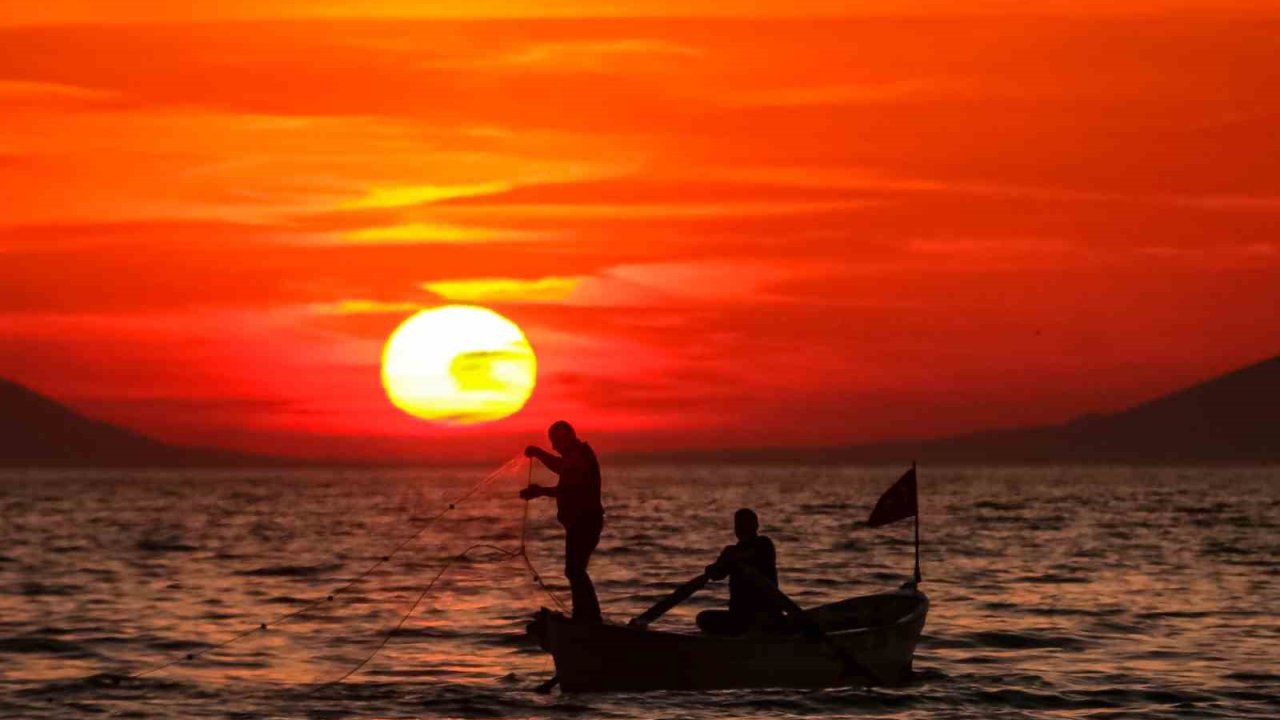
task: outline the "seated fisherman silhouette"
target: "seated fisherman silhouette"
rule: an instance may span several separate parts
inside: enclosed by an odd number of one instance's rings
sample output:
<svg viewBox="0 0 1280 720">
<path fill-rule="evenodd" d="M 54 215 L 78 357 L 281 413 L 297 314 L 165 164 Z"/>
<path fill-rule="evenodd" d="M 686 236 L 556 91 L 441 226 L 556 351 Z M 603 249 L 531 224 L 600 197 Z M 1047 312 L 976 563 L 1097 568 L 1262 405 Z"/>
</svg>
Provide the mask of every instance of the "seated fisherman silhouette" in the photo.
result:
<svg viewBox="0 0 1280 720">
<path fill-rule="evenodd" d="M 696 623 L 704 633 L 719 635 L 741 635 L 749 630 L 776 627 L 780 624 L 782 615 L 776 603 L 758 583 L 763 580 L 777 587 L 776 553 L 773 543 L 767 536 L 758 535 L 759 521 L 756 513 L 749 509 L 739 509 L 734 516 L 734 530 L 739 542 L 724 548 L 716 562 L 706 567 L 706 575 L 714 581 L 729 577 L 730 598 L 728 610 L 708 610 L 697 614 Z M 755 578 L 747 577 L 754 570 Z"/>
<path fill-rule="evenodd" d="M 603 527 L 604 512 L 601 499 L 601 473 L 595 453 L 586 442 L 579 440 L 574 429 L 568 422 L 561 420 L 551 425 L 548 435 L 556 455 L 534 445 L 525 450 L 526 457 L 536 457 L 549 469 L 559 476 L 559 484 L 549 487 L 534 484 L 520 491 L 520 497 L 527 500 L 544 496 L 556 497 L 557 517 L 565 530 L 565 576 L 570 583 L 573 619 L 600 623 L 602 619 L 597 595 L 587 569 L 591 554 L 597 547 Z"/>
</svg>

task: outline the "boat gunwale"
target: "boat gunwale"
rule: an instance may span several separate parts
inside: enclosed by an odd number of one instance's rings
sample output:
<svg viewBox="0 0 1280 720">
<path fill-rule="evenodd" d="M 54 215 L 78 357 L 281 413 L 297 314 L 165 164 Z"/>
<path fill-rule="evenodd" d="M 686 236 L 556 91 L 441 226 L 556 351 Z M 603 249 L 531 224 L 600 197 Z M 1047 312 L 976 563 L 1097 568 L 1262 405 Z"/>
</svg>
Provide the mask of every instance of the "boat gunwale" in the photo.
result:
<svg viewBox="0 0 1280 720">
<path fill-rule="evenodd" d="M 664 636 L 684 640 L 751 643 L 756 644 L 763 642 L 793 642 L 805 639 L 801 636 L 793 634 L 783 635 L 766 635 L 712 636 L 697 632 L 663 630 L 646 627 L 639 628 L 624 624 L 606 623 L 593 624 L 593 626 L 625 631 L 629 634 Z M 848 600 L 893 595 L 907 595 L 919 601 L 911 611 L 890 623 L 842 630 L 822 631 L 829 638 L 850 638 L 880 630 L 906 625 L 915 622 L 918 617 L 926 615 L 930 605 L 928 596 L 917 589 L 899 589 L 891 591 L 853 597 L 827 604 L 831 605 Z M 557 612 L 544 608 L 549 618 L 570 625 L 578 625 L 576 621 Z"/>
</svg>

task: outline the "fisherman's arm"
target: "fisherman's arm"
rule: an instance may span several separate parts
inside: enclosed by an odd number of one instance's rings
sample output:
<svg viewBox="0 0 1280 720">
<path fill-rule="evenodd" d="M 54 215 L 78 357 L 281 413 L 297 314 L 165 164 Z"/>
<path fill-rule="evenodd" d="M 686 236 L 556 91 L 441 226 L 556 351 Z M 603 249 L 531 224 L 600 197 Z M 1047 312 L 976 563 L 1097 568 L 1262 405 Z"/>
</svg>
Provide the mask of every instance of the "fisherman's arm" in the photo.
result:
<svg viewBox="0 0 1280 720">
<path fill-rule="evenodd" d="M 716 561 L 705 568 L 705 574 L 713 580 L 721 580 L 729 575 L 735 560 L 735 550 L 734 546 L 726 546 Z"/>
<path fill-rule="evenodd" d="M 541 497 L 558 497 L 560 493 L 560 489 L 559 485 L 553 486 L 547 486 L 536 484 L 531 484 L 520 490 L 519 495 L 522 499 L 529 500 Z"/>
<path fill-rule="evenodd" d="M 549 469 L 558 475 L 562 473 L 565 464 L 563 459 L 536 446 L 527 446 L 524 453 L 526 457 L 536 458 Z M 559 485 L 553 486 L 545 486 L 537 484 L 530 484 L 529 486 L 521 490 L 519 494 L 522 499 L 529 500 L 539 497 L 558 497 L 560 489 Z"/>
<path fill-rule="evenodd" d="M 532 445 L 527 447 L 524 453 L 526 457 L 532 458 L 536 458 L 545 466 L 550 470 L 558 475 L 561 474 L 564 466 L 564 458 Z"/>
</svg>

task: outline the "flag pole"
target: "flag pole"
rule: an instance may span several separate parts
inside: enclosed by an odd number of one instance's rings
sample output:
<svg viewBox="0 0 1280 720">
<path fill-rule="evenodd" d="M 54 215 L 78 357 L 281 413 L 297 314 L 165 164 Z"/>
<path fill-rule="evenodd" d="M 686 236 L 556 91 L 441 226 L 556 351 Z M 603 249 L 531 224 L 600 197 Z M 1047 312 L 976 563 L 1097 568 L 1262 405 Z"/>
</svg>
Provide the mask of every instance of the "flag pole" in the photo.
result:
<svg viewBox="0 0 1280 720">
<path fill-rule="evenodd" d="M 916 586 L 921 582 L 920 557 L 920 515 L 918 486 L 919 482 L 916 472 L 916 461 L 913 460 L 912 468 L 913 476 L 915 476 L 916 496 L 915 531 L 915 558 L 914 579 Z"/>
</svg>

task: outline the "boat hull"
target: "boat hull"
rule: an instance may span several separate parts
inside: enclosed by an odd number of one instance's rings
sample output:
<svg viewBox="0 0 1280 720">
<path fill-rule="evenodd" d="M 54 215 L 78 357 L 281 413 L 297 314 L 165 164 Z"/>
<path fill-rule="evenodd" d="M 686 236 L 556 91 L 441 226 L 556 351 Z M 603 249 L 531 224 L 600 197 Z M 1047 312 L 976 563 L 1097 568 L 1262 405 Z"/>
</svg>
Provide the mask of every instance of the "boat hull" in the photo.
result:
<svg viewBox="0 0 1280 720">
<path fill-rule="evenodd" d="M 928 609 L 928 598 L 912 589 L 858 598 L 809 611 L 826 630 L 822 639 L 795 635 L 764 635 L 721 637 L 656 631 L 618 625 L 578 622 L 543 608 L 529 631 L 553 657 L 562 689 L 567 692 L 600 691 L 701 690 L 737 688 L 804 688 L 858 685 L 898 685 L 909 679 L 915 647 L 923 629 Z M 860 627 L 848 618 L 869 615 L 872 604 L 902 606 L 902 611 L 886 621 L 881 617 Z"/>
</svg>

